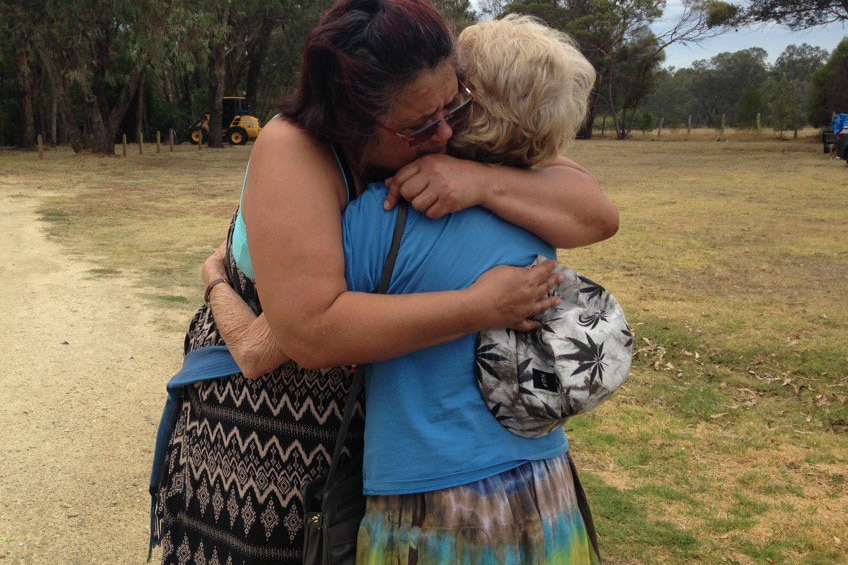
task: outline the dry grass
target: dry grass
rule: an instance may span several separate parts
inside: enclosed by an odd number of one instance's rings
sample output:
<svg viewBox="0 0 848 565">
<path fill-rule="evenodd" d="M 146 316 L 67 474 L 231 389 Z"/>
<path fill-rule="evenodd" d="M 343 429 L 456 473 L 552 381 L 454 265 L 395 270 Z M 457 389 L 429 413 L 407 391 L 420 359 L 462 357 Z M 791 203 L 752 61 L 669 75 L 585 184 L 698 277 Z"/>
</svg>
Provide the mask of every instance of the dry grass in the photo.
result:
<svg viewBox="0 0 848 565">
<path fill-rule="evenodd" d="M 584 249 L 561 252 L 561 260 L 607 286 L 621 301 L 635 330 L 638 351 L 631 381 L 609 402 L 594 413 L 574 419 L 567 427 L 593 505 L 608 563 L 748 563 L 823 564 L 848 563 L 848 375 L 846 281 L 848 277 L 848 167 L 823 155 L 816 132 L 805 132 L 801 141 L 762 139 L 735 132 L 718 144 L 710 131 L 678 142 L 667 129 L 658 141 L 655 132 L 623 142 L 603 138 L 577 143 L 571 155 L 594 171 L 622 213 L 621 231 L 613 240 Z M 131 274 L 147 289 L 165 324 L 184 324 L 200 300 L 199 265 L 221 240 L 236 204 L 249 148 L 198 151 L 183 145 L 176 152 L 119 158 L 78 157 L 63 151 L 49 152 L 41 162 L 32 153 L 0 152 L 0 185 L 43 200 L 43 214 L 70 251 L 101 260 L 102 269 L 92 275 Z"/>
<path fill-rule="evenodd" d="M 848 563 L 848 486 L 846 482 L 848 403 L 848 308 L 844 299 L 848 274 L 848 218 L 845 213 L 848 173 L 843 161 L 830 161 L 814 138 L 801 142 L 688 142 L 596 140 L 576 145 L 574 156 L 595 171 L 622 213 L 621 231 L 613 240 L 585 249 L 561 252 L 561 260 L 609 287 L 625 305 L 638 337 L 637 368 L 625 390 L 595 414 L 576 419 L 569 426 L 576 456 L 587 474 L 605 543 L 613 563 Z"/>
</svg>

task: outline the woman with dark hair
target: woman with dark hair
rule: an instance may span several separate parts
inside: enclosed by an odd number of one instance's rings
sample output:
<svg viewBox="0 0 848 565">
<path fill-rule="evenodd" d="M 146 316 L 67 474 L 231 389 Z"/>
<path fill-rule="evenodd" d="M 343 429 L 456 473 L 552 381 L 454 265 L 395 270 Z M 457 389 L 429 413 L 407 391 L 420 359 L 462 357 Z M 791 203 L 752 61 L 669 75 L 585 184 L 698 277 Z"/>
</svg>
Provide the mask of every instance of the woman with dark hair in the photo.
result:
<svg viewBox="0 0 848 565">
<path fill-rule="evenodd" d="M 368 182 L 394 175 L 386 205 L 390 207 L 400 194 L 433 217 L 477 204 L 563 248 L 608 238 L 617 228 L 617 213 L 588 172 L 570 163 L 533 172 L 461 161 L 443 155 L 455 125 L 472 100 L 458 80 L 453 40 L 441 16 L 425 0 L 345 0 L 332 8 L 306 40 L 300 86 L 278 117 L 268 124 L 254 146 L 239 211 L 225 249 L 226 276 L 207 281 L 206 305 L 198 312 L 187 334 L 184 370 L 205 379 L 180 390 L 173 432 L 167 435 L 162 477 L 155 476 L 155 517 L 166 563 L 300 563 L 303 525 L 302 487 L 327 469 L 349 380 L 349 364 L 391 358 L 484 329 L 498 327 L 533 328 L 530 317 L 557 302 L 546 294 L 557 282 L 553 261 L 533 269 L 498 267 L 484 274 L 469 289 L 398 296 L 382 296 L 347 290 L 340 213 Z M 209 304 L 227 300 L 258 315 L 256 327 L 283 347 L 269 356 L 277 360 L 292 359 L 255 381 L 230 364 L 209 362 L 207 352 L 221 351 L 226 321 L 213 320 Z M 358 419 L 348 437 L 361 442 L 363 422 Z"/>
</svg>

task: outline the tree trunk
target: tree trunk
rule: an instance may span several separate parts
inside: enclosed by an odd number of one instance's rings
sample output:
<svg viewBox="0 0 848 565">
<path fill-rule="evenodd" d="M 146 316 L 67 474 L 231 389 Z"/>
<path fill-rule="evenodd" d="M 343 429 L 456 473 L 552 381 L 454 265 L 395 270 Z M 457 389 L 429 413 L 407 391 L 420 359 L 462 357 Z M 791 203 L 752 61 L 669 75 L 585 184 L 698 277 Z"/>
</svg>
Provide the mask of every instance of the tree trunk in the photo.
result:
<svg viewBox="0 0 848 565">
<path fill-rule="evenodd" d="M 118 99 L 105 123 L 104 133 L 105 137 L 101 141 L 101 147 L 105 150 L 105 154 L 114 154 L 115 139 L 121 124 L 131 103 L 143 82 L 144 76 L 142 68 L 139 64 L 136 64 L 131 71 Z"/>
<path fill-rule="evenodd" d="M 210 118 L 208 144 L 209 148 L 223 148 L 223 142 L 222 106 L 224 91 L 223 60 L 216 57 L 212 64 L 212 68 L 210 88 L 210 98 L 212 102 L 212 107 L 210 110 Z"/>
<path fill-rule="evenodd" d="M 18 79 L 21 96 L 20 98 L 23 123 L 23 129 L 21 143 L 22 148 L 34 148 L 36 143 L 35 119 L 33 108 L 33 86 L 32 73 L 29 64 L 29 52 L 24 45 L 17 51 L 18 67 Z"/>
<path fill-rule="evenodd" d="M 592 139 L 594 123 L 597 109 L 597 94 L 596 89 L 593 89 L 588 101 L 587 111 L 585 120 L 578 131 L 577 137 L 581 139 Z"/>
<path fill-rule="evenodd" d="M 85 97 L 85 108 L 86 122 L 90 128 L 89 142 L 87 146 L 92 152 L 105 155 L 114 155 L 115 140 L 120 126 L 143 78 L 142 69 L 137 63 L 131 71 L 123 88 L 109 115 L 105 119 L 101 112 L 97 97 L 92 91 L 91 86 L 80 72 L 76 74 L 77 81 Z"/>
<path fill-rule="evenodd" d="M 55 107 L 62 124 L 63 131 L 75 153 L 82 151 L 83 145 L 82 133 L 78 126 L 74 123 L 71 102 L 63 78 L 59 72 L 57 63 L 53 58 L 51 52 L 42 44 L 37 50 L 50 83 Z"/>
<path fill-rule="evenodd" d="M 225 63 L 227 39 L 229 34 L 224 34 L 219 40 L 219 44 L 211 49 L 209 94 L 211 103 L 208 143 L 209 148 L 223 148 L 222 107 L 222 101 L 225 91 Z M 228 29 L 229 9 L 225 7 L 221 23 L 223 29 Z"/>
<path fill-rule="evenodd" d="M 258 110 L 256 103 L 259 95 L 259 87 L 263 64 L 267 56 L 270 46 L 270 40 L 272 32 L 276 23 L 274 19 L 267 15 L 263 18 L 258 37 L 248 50 L 248 69 L 246 79 L 246 94 L 248 106 L 255 115 Z"/>
<path fill-rule="evenodd" d="M 136 131 L 137 139 L 136 141 L 140 143 L 141 134 L 146 131 L 145 124 L 145 107 L 146 109 L 145 100 L 145 81 L 143 75 L 137 89 L 136 123 Z"/>
</svg>

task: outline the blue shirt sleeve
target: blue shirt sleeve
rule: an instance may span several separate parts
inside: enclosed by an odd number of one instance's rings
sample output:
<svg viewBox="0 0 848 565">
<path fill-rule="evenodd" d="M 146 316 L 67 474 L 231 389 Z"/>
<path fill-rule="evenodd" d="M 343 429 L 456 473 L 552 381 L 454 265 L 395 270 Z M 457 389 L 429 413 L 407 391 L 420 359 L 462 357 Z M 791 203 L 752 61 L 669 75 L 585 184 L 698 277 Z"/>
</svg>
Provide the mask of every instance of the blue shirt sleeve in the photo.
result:
<svg viewBox="0 0 848 565">
<path fill-rule="evenodd" d="M 369 185 L 360 196 L 348 205 L 343 215 L 343 234 L 345 261 L 345 275 L 349 291 L 374 292 L 377 288 L 381 277 L 383 265 L 387 256 L 397 215 L 397 210 L 386 211 L 382 206 L 388 190 L 383 183 Z"/>
</svg>

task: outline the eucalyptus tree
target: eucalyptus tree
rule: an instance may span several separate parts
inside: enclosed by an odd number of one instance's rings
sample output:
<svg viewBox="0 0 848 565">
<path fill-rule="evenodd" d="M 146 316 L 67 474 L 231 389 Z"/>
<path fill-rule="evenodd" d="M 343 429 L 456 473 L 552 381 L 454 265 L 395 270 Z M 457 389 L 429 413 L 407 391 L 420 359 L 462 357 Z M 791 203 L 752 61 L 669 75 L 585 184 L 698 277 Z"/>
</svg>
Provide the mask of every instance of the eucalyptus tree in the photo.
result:
<svg viewBox="0 0 848 565">
<path fill-rule="evenodd" d="M 808 106 L 808 117 L 813 124 L 819 126 L 829 126 L 833 113 L 848 112 L 848 37 L 839 43 L 824 65 L 813 74 L 811 94 Z"/>
<path fill-rule="evenodd" d="M 167 7 L 163 2 L 152 0 L 80 0 L 76 2 L 37 2 L 17 4 L 20 15 L 27 18 L 32 44 L 42 71 L 46 76 L 62 130 L 75 151 L 87 150 L 99 153 L 113 154 L 116 135 L 127 111 L 143 79 L 150 56 L 150 50 L 161 33 L 160 23 L 165 19 Z"/>
<path fill-rule="evenodd" d="M 812 77 L 817 70 L 822 67 L 829 56 L 829 51 L 803 43 L 802 45 L 788 45 L 776 60 L 772 68 L 771 88 L 775 95 L 780 97 L 780 102 L 775 104 L 788 112 L 789 127 L 793 129 L 793 136 L 797 138 L 799 129 L 803 124 L 812 86 Z"/>
<path fill-rule="evenodd" d="M 599 106 L 604 106 L 616 117 L 621 109 L 637 107 L 650 90 L 652 76 L 663 59 L 663 51 L 671 44 L 693 42 L 719 34 L 726 15 L 714 7 L 718 4 L 710 0 L 684 0 L 679 11 L 664 30 L 655 33 L 651 28 L 663 15 L 666 5 L 665 0 L 521 0 L 499 7 L 498 0 L 486 0 L 485 9 L 495 13 L 518 12 L 536 15 L 552 26 L 566 32 L 576 40 L 583 52 L 596 68 L 598 77 L 590 106 L 588 124 L 592 123 Z M 617 119 L 615 123 L 618 137 L 625 138 L 625 124 Z M 591 136 L 591 126 L 584 128 L 581 134 L 586 137 Z"/>
<path fill-rule="evenodd" d="M 33 147 L 36 141 L 36 96 L 38 76 L 37 70 L 33 68 L 34 51 L 23 10 L 17 3 L 10 0 L 0 0 L 0 34 L 5 40 L 0 43 L 0 111 L 0 144 L 11 144 Z"/>
<path fill-rule="evenodd" d="M 433 0 L 433 3 L 452 25 L 457 34 L 464 28 L 477 22 L 478 16 L 471 4 L 470 0 Z"/>
<path fill-rule="evenodd" d="M 679 69 L 672 68 L 659 70 L 654 77 L 655 85 L 651 92 L 646 98 L 642 108 L 665 121 L 670 127 L 675 128 L 689 123 L 690 117 L 696 114 L 697 102 L 693 95 L 691 86 L 695 72 L 692 68 L 687 67 Z"/>
<path fill-rule="evenodd" d="M 733 5 L 737 12 L 736 21 L 741 24 L 760 23 L 776 23 L 785 25 L 792 29 L 805 29 L 824 25 L 835 22 L 848 20 L 848 3 L 844 0 L 751 0 L 741 4 Z"/>
<path fill-rule="evenodd" d="M 718 126 L 721 116 L 726 116 L 728 124 L 735 124 L 739 102 L 747 89 L 759 89 L 767 75 L 766 57 L 768 53 L 761 48 L 751 48 L 731 53 L 729 52 L 721 53 L 708 60 L 695 61 L 692 67 L 695 72 L 691 85 L 691 93 L 697 102 L 700 121 L 711 126 Z"/>
<path fill-rule="evenodd" d="M 770 75 L 765 83 L 765 89 L 767 94 L 769 113 L 769 123 L 774 130 L 782 134 L 785 131 L 795 127 L 795 131 L 794 135 L 797 139 L 797 122 L 796 118 L 798 111 L 793 98 L 793 86 L 790 80 L 783 74 L 778 73 Z"/>
</svg>

